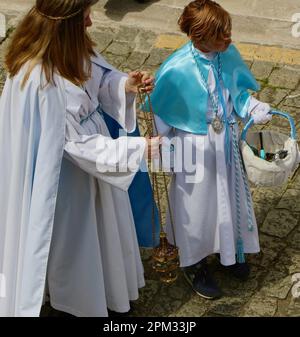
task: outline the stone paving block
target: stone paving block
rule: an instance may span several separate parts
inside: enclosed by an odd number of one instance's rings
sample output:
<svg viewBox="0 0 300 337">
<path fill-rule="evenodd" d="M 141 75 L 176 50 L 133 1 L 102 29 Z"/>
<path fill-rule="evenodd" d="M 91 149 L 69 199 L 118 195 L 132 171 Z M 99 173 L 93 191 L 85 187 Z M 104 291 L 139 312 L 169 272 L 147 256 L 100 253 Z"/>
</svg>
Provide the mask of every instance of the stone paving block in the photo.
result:
<svg viewBox="0 0 300 337">
<path fill-rule="evenodd" d="M 239 316 L 243 306 L 247 303 L 248 299 L 243 297 L 223 297 L 223 298 L 213 301 L 213 302 L 210 306 L 209 310 L 206 312 L 205 316 L 215 316 L 216 314 L 222 316 L 235 316 L 233 317 Z"/>
<path fill-rule="evenodd" d="M 115 41 L 111 44 L 110 44 L 106 51 L 108 53 L 119 56 L 128 56 L 132 50 L 132 46 L 130 44 L 129 46 L 127 42 L 117 42 Z"/>
<path fill-rule="evenodd" d="M 300 230 L 296 231 L 289 241 L 289 245 L 290 247 L 299 251 L 300 251 Z M 299 224 L 298 227 L 299 228 L 300 228 Z"/>
<path fill-rule="evenodd" d="M 271 209 L 272 205 L 268 204 L 263 204 L 254 202 L 254 208 L 255 216 L 258 227 L 260 227 L 263 223 L 267 215 L 267 212 Z"/>
<path fill-rule="evenodd" d="M 290 93 L 286 98 L 284 102 L 285 105 L 288 106 L 295 107 L 299 109 L 300 109 L 300 89 L 297 89 L 297 90 L 290 92 Z"/>
<path fill-rule="evenodd" d="M 290 317 L 295 317 L 299 318 L 300 316 L 300 298 L 292 298 L 289 303 L 287 309 L 287 316 Z"/>
<path fill-rule="evenodd" d="M 298 169 L 295 176 L 291 182 L 290 181 L 289 187 L 294 189 L 298 189 L 299 191 L 300 187 L 300 168 L 298 168 Z"/>
<path fill-rule="evenodd" d="M 23 17 L 23 14 L 17 9 L 15 10 L 5 10 L 6 22 L 6 28 L 8 31 L 13 30 L 14 30 L 17 25 Z"/>
<path fill-rule="evenodd" d="M 244 58 L 244 62 L 246 63 L 250 70 L 251 70 L 253 63 L 253 61 L 251 60 L 245 60 Z"/>
<path fill-rule="evenodd" d="M 268 84 L 274 87 L 278 87 L 290 89 L 295 89 L 299 83 L 300 79 L 300 71 L 287 66 L 285 66 L 279 69 L 275 69 L 270 76 Z"/>
<path fill-rule="evenodd" d="M 259 80 L 263 80 L 267 79 L 270 75 L 274 67 L 274 63 L 258 61 L 254 61 L 252 65 L 251 70 L 255 77 Z"/>
<path fill-rule="evenodd" d="M 8 37 L 1 43 L 0 44 L 0 67 L 3 67 L 4 65 L 3 63 L 4 61 L 7 48 L 10 42 L 10 37 L 12 33 L 10 33 Z"/>
<path fill-rule="evenodd" d="M 136 36 L 135 41 L 135 47 L 134 51 L 136 51 L 142 53 L 150 53 L 150 52 L 153 47 L 153 45 L 157 36 L 154 32 L 148 31 L 140 31 L 138 35 Z"/>
<path fill-rule="evenodd" d="M 268 274 L 264 280 L 263 287 L 261 288 L 261 292 L 267 296 L 274 297 L 280 299 L 285 299 L 288 295 L 288 294 L 291 289 L 292 285 L 291 280 L 291 276 L 286 272 L 279 270 L 271 269 Z"/>
<path fill-rule="evenodd" d="M 151 311 L 154 304 L 153 300 L 159 291 L 161 287 L 161 282 L 157 280 L 152 280 L 146 279 L 146 286 L 139 291 L 139 298 L 137 301 L 133 301 L 132 304 L 132 311 L 129 316 L 141 316 L 145 315 Z"/>
<path fill-rule="evenodd" d="M 118 33 L 116 36 L 116 41 L 131 43 L 135 40 L 136 36 L 138 35 L 141 30 L 140 28 L 129 26 L 121 26 L 119 29 Z"/>
<path fill-rule="evenodd" d="M 259 238 L 261 252 L 257 254 L 249 254 L 247 257 L 247 261 L 251 264 L 264 268 L 269 268 L 285 247 L 286 247 L 287 243 L 283 240 L 260 233 Z"/>
<path fill-rule="evenodd" d="M 282 198 L 276 207 L 277 208 L 286 209 L 295 212 L 300 212 L 300 190 L 296 189 L 289 189 L 283 194 Z"/>
<path fill-rule="evenodd" d="M 257 80 L 257 81 L 260 86 L 261 90 L 266 87 L 268 86 L 268 80 Z"/>
<path fill-rule="evenodd" d="M 3 13 L 0 12 L 0 44 L 6 37 L 6 32 L 7 28 L 6 17 Z"/>
<path fill-rule="evenodd" d="M 277 300 L 276 298 L 268 297 L 264 295 L 261 293 L 257 293 L 246 305 L 243 310 L 241 314 L 241 317 L 271 317 L 275 316 L 277 309 Z"/>
<path fill-rule="evenodd" d="M 1 64 L 0 69 L 0 94 L 1 94 L 6 78 L 6 72 L 3 66 Z"/>
<path fill-rule="evenodd" d="M 286 102 L 284 101 L 278 106 L 278 110 L 288 113 L 294 120 L 295 123 L 300 122 L 300 113 L 299 108 L 288 106 L 284 103 Z M 274 116 L 271 123 L 273 124 L 273 119 L 276 120 L 281 121 L 281 125 L 284 125 L 288 132 L 290 131 L 290 125 L 286 119 L 275 116 Z"/>
<path fill-rule="evenodd" d="M 156 48 L 151 51 L 150 56 L 147 60 L 145 64 L 147 66 L 157 66 L 157 67 L 163 63 L 164 61 L 173 51 L 168 49 L 158 49 Z"/>
<path fill-rule="evenodd" d="M 173 314 L 177 312 L 183 305 L 189 301 L 193 293 L 190 287 L 187 283 L 181 274 L 176 283 L 169 285 L 162 285 L 160 290 L 158 294 L 152 299 L 154 305 L 150 313 L 149 312 L 150 316 L 165 317 Z"/>
<path fill-rule="evenodd" d="M 274 130 L 281 133 L 289 135 L 290 133 L 290 125 L 287 119 L 277 116 L 273 116 L 272 120 L 268 124 L 264 129 L 267 129 Z M 281 109 L 280 109 L 280 110 L 284 111 Z"/>
<path fill-rule="evenodd" d="M 286 188 L 285 186 L 279 186 L 281 187 L 277 187 L 269 188 L 263 187 L 257 188 L 254 192 L 252 196 L 253 201 L 259 205 L 275 206 L 279 201 Z M 267 211 L 270 208 L 266 208 L 266 213 Z"/>
<path fill-rule="evenodd" d="M 267 103 L 274 107 L 281 103 L 288 94 L 289 94 L 290 90 L 286 89 L 275 88 L 271 87 L 266 87 L 261 90 L 258 97 L 260 101 Z"/>
<path fill-rule="evenodd" d="M 129 57 L 126 61 L 122 66 L 132 70 L 136 70 L 141 68 L 141 67 L 145 62 L 149 54 L 136 51 L 134 51 Z"/>
<path fill-rule="evenodd" d="M 114 66 L 115 68 L 119 69 L 121 65 L 122 64 L 126 61 L 127 57 L 126 56 L 114 55 L 106 52 L 104 53 L 103 54 L 104 59 L 105 58 L 107 62 Z"/>
<path fill-rule="evenodd" d="M 299 214 L 295 213 L 285 210 L 276 209 L 270 211 L 260 230 L 264 233 L 277 237 L 282 238 L 286 237 L 297 225 L 299 218 Z"/>
<path fill-rule="evenodd" d="M 98 31 L 91 33 L 91 36 L 93 40 L 97 43 L 96 49 L 101 53 L 111 44 L 114 38 L 114 34 L 110 33 L 108 33 L 96 32 Z"/>
<path fill-rule="evenodd" d="M 221 265 L 216 259 L 214 263 L 210 263 L 211 269 L 213 273 L 215 279 L 222 290 L 225 296 L 229 298 L 242 297 L 248 297 L 252 296 L 254 292 L 257 288 L 259 283 L 259 280 L 262 275 L 263 271 L 260 267 L 255 266 L 251 266 L 251 269 L 249 278 L 246 282 L 242 282 L 234 277 L 227 268 Z M 247 254 L 247 262 L 248 258 L 253 254 Z"/>
<path fill-rule="evenodd" d="M 290 275 L 297 273 L 300 273 L 300 251 L 298 250 L 299 251 L 289 248 L 288 248 L 282 252 L 280 257 L 278 263 L 283 265 L 288 271 Z"/>
<path fill-rule="evenodd" d="M 280 132 L 287 135 L 290 135 L 290 124 L 287 119 L 277 116 L 273 116 L 273 117 L 270 123 L 269 122 L 265 128 L 268 129 L 272 129 L 278 132 Z M 279 110 L 287 113 L 293 118 L 296 125 L 296 130 L 298 135 L 300 135 L 300 118 L 299 109 L 294 107 L 292 107 L 285 105 L 285 101 L 283 101 L 278 107 L 277 109 Z M 300 140 L 299 136 L 297 140 Z"/>
<path fill-rule="evenodd" d="M 196 295 L 193 295 L 191 299 L 182 306 L 176 313 L 169 315 L 169 317 L 200 317 L 204 315 L 210 307 L 211 303 L 210 301 L 206 300 L 195 294 Z"/>
<path fill-rule="evenodd" d="M 232 276 L 230 276 L 230 281 L 226 280 L 223 275 L 219 282 L 222 289 L 225 295 L 225 296 L 234 298 L 244 298 L 252 296 L 255 291 L 258 287 L 259 286 L 258 279 L 262 273 L 262 271 L 257 272 L 256 270 L 255 272 L 255 267 L 251 267 L 251 277 L 245 282 L 240 282 L 242 281 L 236 279 Z"/>
<path fill-rule="evenodd" d="M 3 89 L 7 74 L 6 72 L 4 63 L 6 50 L 10 41 L 9 38 L 4 41 L 5 42 L 0 43 L 0 96 L 1 94 Z"/>
</svg>

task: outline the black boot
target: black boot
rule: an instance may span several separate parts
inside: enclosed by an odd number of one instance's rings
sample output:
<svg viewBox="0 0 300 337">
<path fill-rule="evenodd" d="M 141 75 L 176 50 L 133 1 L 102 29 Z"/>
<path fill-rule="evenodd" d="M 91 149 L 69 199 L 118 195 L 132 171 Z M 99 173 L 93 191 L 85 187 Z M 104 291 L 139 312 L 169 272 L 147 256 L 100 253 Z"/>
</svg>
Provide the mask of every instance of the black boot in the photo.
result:
<svg viewBox="0 0 300 337">
<path fill-rule="evenodd" d="M 222 297 L 222 292 L 214 280 L 210 273 L 205 259 L 193 266 L 184 268 L 183 272 L 185 277 L 192 288 L 198 295 L 206 299 L 216 299 Z"/>
</svg>

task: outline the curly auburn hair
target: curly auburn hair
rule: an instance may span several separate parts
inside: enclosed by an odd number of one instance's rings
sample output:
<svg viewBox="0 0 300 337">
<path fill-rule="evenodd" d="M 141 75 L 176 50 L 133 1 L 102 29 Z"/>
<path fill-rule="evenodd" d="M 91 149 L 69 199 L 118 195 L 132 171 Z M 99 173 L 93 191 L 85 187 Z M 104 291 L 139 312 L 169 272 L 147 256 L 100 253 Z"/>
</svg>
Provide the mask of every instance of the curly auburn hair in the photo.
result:
<svg viewBox="0 0 300 337">
<path fill-rule="evenodd" d="M 178 23 L 182 32 L 186 33 L 193 42 L 203 42 L 220 40 L 230 36 L 232 27 L 232 20 L 230 14 L 217 3 L 211 0 L 198 0 L 190 2 L 185 8 L 178 21 Z"/>
</svg>

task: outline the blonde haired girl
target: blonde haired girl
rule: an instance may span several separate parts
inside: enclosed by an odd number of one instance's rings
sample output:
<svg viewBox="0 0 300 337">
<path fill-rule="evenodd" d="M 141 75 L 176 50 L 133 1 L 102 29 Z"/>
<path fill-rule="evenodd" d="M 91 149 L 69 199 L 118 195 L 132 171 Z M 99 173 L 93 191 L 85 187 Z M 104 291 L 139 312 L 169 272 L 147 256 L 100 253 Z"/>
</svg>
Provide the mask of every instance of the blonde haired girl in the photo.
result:
<svg viewBox="0 0 300 337">
<path fill-rule="evenodd" d="M 0 102 L 0 159 L 1 165 L 0 188 L 0 273 L 5 274 L 7 285 L 6 297 L 0 299 L 0 316 L 38 316 L 43 302 L 43 296 L 49 292 L 51 304 L 54 308 L 78 316 L 108 316 L 107 308 L 119 312 L 127 312 L 130 308 L 129 301 L 138 299 L 138 289 L 144 286 L 143 270 L 127 190 L 151 142 L 141 137 L 122 137 L 114 141 L 110 136 L 102 115 L 103 110 L 118 121 L 120 125 L 128 131 L 134 130 L 136 125 L 135 95 L 140 84 L 149 92 L 153 89 L 153 79 L 146 73 L 134 72 L 127 75 L 116 70 L 95 52 L 93 43 L 86 30 L 91 24 L 90 11 L 96 0 L 38 0 L 17 28 L 6 55 L 7 78 Z M 158 140 L 154 139 L 154 151 L 158 146 Z"/>
</svg>

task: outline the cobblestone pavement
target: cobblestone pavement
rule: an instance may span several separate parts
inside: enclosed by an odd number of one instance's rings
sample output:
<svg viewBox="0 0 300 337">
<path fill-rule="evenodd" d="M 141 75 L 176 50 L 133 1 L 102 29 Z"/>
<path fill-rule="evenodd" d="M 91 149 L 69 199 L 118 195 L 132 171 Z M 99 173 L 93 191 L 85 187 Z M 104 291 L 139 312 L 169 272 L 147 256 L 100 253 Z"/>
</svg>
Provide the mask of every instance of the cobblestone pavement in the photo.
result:
<svg viewBox="0 0 300 337">
<path fill-rule="evenodd" d="M 260 232 L 261 253 L 247 257 L 251 267 L 251 275 L 249 280 L 243 283 L 231 278 L 212 256 L 212 263 L 214 272 L 225 294 L 224 298 L 213 301 L 207 301 L 194 294 L 185 281 L 181 273 L 175 283 L 171 285 L 165 285 L 160 282 L 158 277 L 151 269 L 151 250 L 141 250 L 145 267 L 146 287 L 141 290 L 139 300 L 132 303 L 132 309 L 128 316 L 277 316 L 300 316 L 300 299 L 292 295 L 296 292 L 296 279 L 300 280 L 300 256 L 300 173 L 298 169 L 293 178 L 284 186 L 277 188 L 252 188 L 253 199 Z M 98 23 L 93 29 L 92 35 L 97 43 L 97 50 L 102 53 L 107 60 L 118 68 L 124 71 L 139 69 L 147 69 L 154 72 L 165 58 L 171 53 L 173 49 L 157 48 L 157 34 L 151 31 L 125 26 L 103 27 Z M 273 107 L 289 112 L 295 120 L 298 133 L 300 134 L 300 65 L 275 63 L 266 61 L 253 60 L 245 55 L 247 63 L 261 84 L 261 91 L 257 94 L 260 100 L 270 103 Z M 271 123 L 263 128 L 273 128 L 289 133 L 289 126 L 284 120 L 274 117 Z M 3 53 L 8 40 L 4 40 L 0 47 L 0 91 L 5 79 L 5 72 L 3 68 Z M 43 311 L 43 316 L 57 316 L 61 314 L 47 307 Z M 16 13 L 8 13 L 13 24 Z"/>
</svg>

